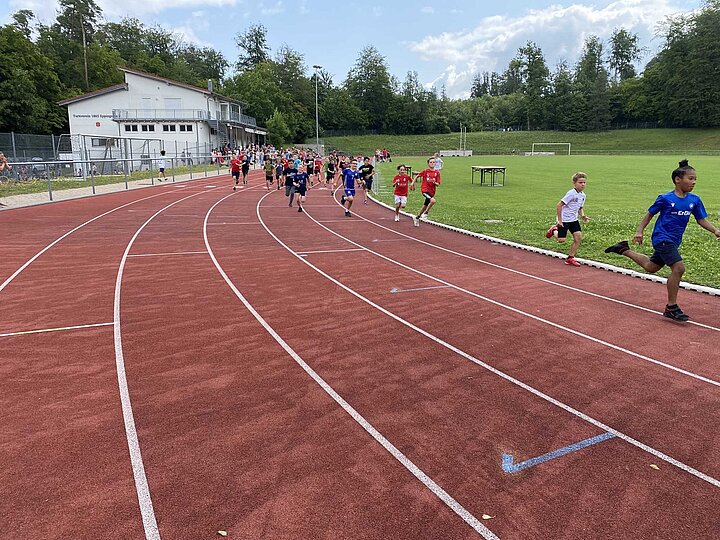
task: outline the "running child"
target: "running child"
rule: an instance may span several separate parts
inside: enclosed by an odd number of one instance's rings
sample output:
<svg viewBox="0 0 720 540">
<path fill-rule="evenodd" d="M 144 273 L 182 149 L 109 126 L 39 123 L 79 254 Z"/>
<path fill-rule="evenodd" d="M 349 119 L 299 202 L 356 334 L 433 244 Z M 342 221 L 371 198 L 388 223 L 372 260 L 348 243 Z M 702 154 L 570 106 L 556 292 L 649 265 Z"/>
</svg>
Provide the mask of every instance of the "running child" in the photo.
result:
<svg viewBox="0 0 720 540">
<path fill-rule="evenodd" d="M 669 192 L 659 195 L 642 219 L 632 239 L 634 244 L 642 244 L 645 229 L 655 215 L 659 214 L 651 238 L 654 251 L 650 257 L 629 249 L 628 241 L 623 240 L 605 249 L 605 253 L 615 253 L 628 257 L 650 273 L 654 273 L 667 264 L 672 271 L 666 282 L 668 300 L 662 316 L 681 322 L 689 320 L 689 316 L 683 312 L 677 304 L 677 296 L 681 279 L 686 267 L 678 250 L 691 215 L 695 217 L 698 224 L 720 239 L 720 230 L 707 220 L 708 214 L 699 196 L 691 193 L 695 186 L 697 179 L 696 170 L 688 164 L 688 160 L 679 161 L 679 167 L 670 174 L 675 188 Z"/>
<path fill-rule="evenodd" d="M 372 192 L 372 187 L 374 176 L 374 168 L 372 164 L 370 164 L 370 158 L 366 156 L 363 159 L 363 163 L 359 169 L 361 176 L 364 194 L 364 204 L 367 205 L 368 203 L 368 192 Z"/>
<path fill-rule="evenodd" d="M 576 172 L 572 178 L 573 186 L 556 205 L 556 223 L 545 234 L 546 238 L 554 238 L 559 243 L 564 243 L 569 231 L 574 239 L 564 264 L 578 267 L 582 265 L 574 258 L 582 241 L 582 234 L 578 216 L 586 223 L 591 219 L 584 212 L 584 205 L 586 198 L 584 191 L 588 176 L 582 172 Z"/>
<path fill-rule="evenodd" d="M 277 190 L 281 190 L 281 181 L 285 167 L 285 166 L 282 159 L 278 159 L 277 163 L 275 166 L 275 175 L 277 186 Z"/>
<path fill-rule="evenodd" d="M 400 209 L 406 207 L 408 191 L 408 186 L 412 185 L 414 189 L 414 183 L 409 175 L 407 175 L 405 165 L 402 164 L 397 167 L 398 174 L 393 179 L 395 210 L 395 222 L 400 222 Z"/>
<path fill-rule="evenodd" d="M 249 153 L 244 156 L 244 157 L 241 168 L 242 174 L 243 184 L 247 184 L 247 176 L 250 168 L 251 158 L 250 154 Z"/>
<path fill-rule="evenodd" d="M 331 196 L 335 186 L 335 179 L 337 171 L 336 163 L 334 157 L 331 156 L 328 161 L 325 165 L 326 185 L 330 185 L 331 189 Z"/>
<path fill-rule="evenodd" d="M 235 191 L 239 182 L 240 170 L 242 161 L 239 155 L 235 154 L 232 158 L 230 162 L 230 167 L 232 178 L 234 179 L 234 183 L 233 190 Z"/>
<path fill-rule="evenodd" d="M 271 157 L 265 154 L 263 162 L 263 168 L 265 172 L 266 186 L 267 191 L 270 191 L 273 184 L 273 174 L 275 167 L 273 161 Z"/>
<path fill-rule="evenodd" d="M 289 202 L 288 206 L 291 207 L 293 202 L 295 192 L 294 179 L 298 171 L 294 166 L 293 162 L 291 160 L 287 165 L 283 172 L 284 181 L 285 187 L 285 193 L 286 197 L 289 197 Z"/>
<path fill-rule="evenodd" d="M 297 174 L 295 174 L 294 181 L 293 183 L 297 197 L 298 212 L 303 212 L 303 205 L 305 201 L 306 192 L 307 188 L 307 183 L 309 175 L 306 171 L 305 166 L 301 163 Z"/>
<path fill-rule="evenodd" d="M 321 178 L 321 174 L 320 176 L 323 167 L 323 163 L 322 158 L 318 155 L 316 155 L 314 161 L 314 166 L 315 182 L 320 183 L 322 179 Z"/>
<path fill-rule="evenodd" d="M 435 196 L 436 192 L 436 188 L 441 182 L 440 171 L 435 170 L 435 158 L 433 156 L 427 160 L 428 167 L 415 175 L 415 180 L 422 178 L 421 189 L 421 193 L 424 198 L 423 206 L 417 216 L 413 218 L 415 227 L 420 225 L 420 219 L 427 219 L 430 210 L 436 202 Z"/>
<path fill-rule="evenodd" d="M 350 209 L 352 205 L 356 191 L 355 188 L 360 182 L 360 173 L 357 169 L 357 161 L 353 158 L 350 163 L 350 167 L 343 170 L 342 173 L 343 185 L 344 193 L 341 199 L 341 203 L 345 209 L 345 217 L 351 217 Z"/>
</svg>

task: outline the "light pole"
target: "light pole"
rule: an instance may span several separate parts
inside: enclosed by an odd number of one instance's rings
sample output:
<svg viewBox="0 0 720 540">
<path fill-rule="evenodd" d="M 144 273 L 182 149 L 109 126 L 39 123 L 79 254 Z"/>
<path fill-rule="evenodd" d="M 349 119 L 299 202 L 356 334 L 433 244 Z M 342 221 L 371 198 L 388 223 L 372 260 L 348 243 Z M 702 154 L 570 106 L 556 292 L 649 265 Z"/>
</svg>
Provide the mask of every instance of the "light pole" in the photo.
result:
<svg viewBox="0 0 720 540">
<path fill-rule="evenodd" d="M 319 124 L 318 101 L 318 72 L 317 70 L 323 67 L 319 65 L 312 65 L 315 70 L 315 106 L 316 133 L 316 154 L 320 155 L 319 134 Z"/>
</svg>

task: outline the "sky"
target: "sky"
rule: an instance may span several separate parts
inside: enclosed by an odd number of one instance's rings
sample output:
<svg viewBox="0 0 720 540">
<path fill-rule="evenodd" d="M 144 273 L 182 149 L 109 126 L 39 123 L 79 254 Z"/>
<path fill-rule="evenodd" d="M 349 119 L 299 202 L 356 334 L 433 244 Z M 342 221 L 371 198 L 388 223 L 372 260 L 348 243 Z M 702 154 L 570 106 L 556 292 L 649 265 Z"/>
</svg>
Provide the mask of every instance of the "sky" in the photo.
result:
<svg viewBox="0 0 720 540">
<path fill-rule="evenodd" d="M 623 28 L 638 35 L 640 43 L 647 51 L 638 68 L 652 58 L 663 43 L 658 33 L 667 17 L 700 9 L 703 0 L 534 1 L 510 0 L 487 2 L 464 0 L 430 0 L 402 2 L 315 0 L 178 0 L 96 0 L 106 20 L 116 22 L 125 17 L 134 17 L 151 26 L 158 24 L 182 37 L 183 41 L 220 50 L 232 65 L 239 55 L 234 37 L 257 22 L 265 26 L 272 56 L 284 42 L 304 56 L 309 76 L 313 65 L 320 65 L 332 75 L 335 85 L 342 82 L 365 46 L 372 45 L 385 57 L 390 73 L 402 81 L 409 71 L 416 71 L 423 86 L 440 88 L 444 85 L 449 98 L 468 98 L 474 73 L 486 71 L 504 71 L 519 49 L 531 40 L 542 50 L 551 72 L 563 60 L 572 66 L 577 62 L 586 36 L 594 34 L 606 42 L 615 29 Z M 56 14 L 57 0 L 0 0 L 3 25 L 11 20 L 9 14 L 21 9 L 32 9 L 41 23 L 51 23 Z"/>
</svg>

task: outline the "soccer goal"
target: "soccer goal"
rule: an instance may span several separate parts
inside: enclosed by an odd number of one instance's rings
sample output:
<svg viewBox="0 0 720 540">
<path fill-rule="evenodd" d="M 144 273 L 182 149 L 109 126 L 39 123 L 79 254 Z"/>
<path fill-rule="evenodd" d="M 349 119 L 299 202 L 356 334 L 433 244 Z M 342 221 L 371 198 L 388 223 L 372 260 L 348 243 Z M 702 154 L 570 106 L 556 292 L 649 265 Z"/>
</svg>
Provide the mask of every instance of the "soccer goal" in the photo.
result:
<svg viewBox="0 0 720 540">
<path fill-rule="evenodd" d="M 532 143 L 532 147 L 530 155 L 554 155 L 558 154 L 563 155 L 571 155 L 571 143 L 559 143 L 555 142 L 551 143 L 547 142 Z"/>
</svg>

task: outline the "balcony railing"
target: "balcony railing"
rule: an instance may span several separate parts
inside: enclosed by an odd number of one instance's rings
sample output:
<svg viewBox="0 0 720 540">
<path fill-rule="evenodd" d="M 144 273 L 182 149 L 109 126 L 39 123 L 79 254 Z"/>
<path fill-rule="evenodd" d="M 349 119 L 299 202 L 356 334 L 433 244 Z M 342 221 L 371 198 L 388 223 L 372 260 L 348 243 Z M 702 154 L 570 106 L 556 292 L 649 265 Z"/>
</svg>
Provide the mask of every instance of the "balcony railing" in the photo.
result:
<svg viewBox="0 0 720 540">
<path fill-rule="evenodd" d="M 209 117 L 208 111 L 197 109 L 113 109 L 112 114 L 113 120 L 118 121 L 126 120 L 131 121 L 156 120 L 157 121 L 167 120 L 190 121 L 207 121 Z"/>
</svg>

